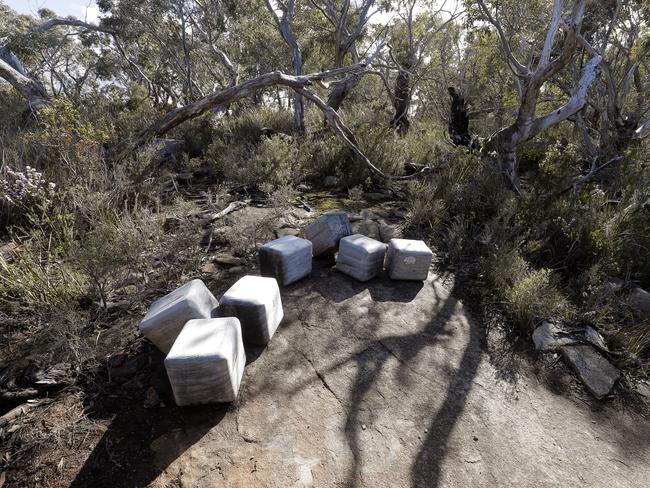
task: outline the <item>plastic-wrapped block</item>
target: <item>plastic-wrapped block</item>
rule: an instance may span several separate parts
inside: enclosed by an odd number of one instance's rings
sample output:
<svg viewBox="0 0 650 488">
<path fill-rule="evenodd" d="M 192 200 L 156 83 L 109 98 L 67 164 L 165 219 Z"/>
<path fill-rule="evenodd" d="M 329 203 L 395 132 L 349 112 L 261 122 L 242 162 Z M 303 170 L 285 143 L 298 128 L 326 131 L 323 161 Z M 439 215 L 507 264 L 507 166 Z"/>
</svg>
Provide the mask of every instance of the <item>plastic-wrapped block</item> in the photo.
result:
<svg viewBox="0 0 650 488">
<path fill-rule="evenodd" d="M 244 342 L 250 344 L 263 345 L 269 343 L 283 317 L 283 312 L 278 282 L 273 278 L 246 275 L 239 280 L 221 297 L 218 313 L 220 317 L 237 317 L 241 324 Z"/>
<path fill-rule="evenodd" d="M 387 269 L 390 278 L 398 280 L 426 280 L 433 253 L 422 240 L 395 239 L 391 239 L 389 243 L 387 255 Z"/>
<path fill-rule="evenodd" d="M 260 268 L 262 276 L 269 277 L 274 277 L 281 285 L 286 286 L 310 274 L 312 267 L 312 243 L 308 240 L 292 236 L 285 236 L 265 244 L 260 248 L 259 253 Z"/>
<path fill-rule="evenodd" d="M 386 244 L 380 242 L 360 234 L 356 234 L 344 238 L 340 240 L 339 252 L 337 258 L 336 268 L 340 271 L 353 277 L 360 281 L 366 281 L 378 275 L 382 271 L 386 248 Z"/>
<path fill-rule="evenodd" d="M 311 241 L 313 246 L 313 255 L 316 256 L 334 254 L 341 238 L 349 236 L 352 232 L 347 212 L 332 212 L 321 216 L 304 229 L 305 237 Z"/>
<path fill-rule="evenodd" d="M 139 325 L 139 330 L 164 353 L 168 353 L 181 330 L 188 320 L 194 319 L 211 318 L 213 310 L 220 304 L 201 280 L 196 279 L 189 282 L 154 302 Z"/>
<path fill-rule="evenodd" d="M 232 317 L 227 318 L 197 319 L 188 321 L 179 335 L 164 362 L 177 406 L 181 406 L 220 402 L 231 402 L 237 398 L 246 360 L 239 320 Z"/>
</svg>

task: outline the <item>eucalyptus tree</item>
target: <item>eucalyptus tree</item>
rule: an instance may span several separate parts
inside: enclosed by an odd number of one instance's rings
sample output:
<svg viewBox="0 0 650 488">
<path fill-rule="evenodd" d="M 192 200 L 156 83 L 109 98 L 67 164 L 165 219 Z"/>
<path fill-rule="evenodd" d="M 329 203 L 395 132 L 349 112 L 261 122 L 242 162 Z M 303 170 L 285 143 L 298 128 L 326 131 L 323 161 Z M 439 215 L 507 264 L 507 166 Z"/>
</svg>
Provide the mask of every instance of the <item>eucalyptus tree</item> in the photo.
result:
<svg viewBox="0 0 650 488">
<path fill-rule="evenodd" d="M 602 56 L 601 67 L 603 73 L 595 87 L 594 93 L 583 110 L 577 113 L 574 119 L 584 138 L 586 149 L 594 160 L 619 156 L 635 141 L 639 140 L 650 127 L 650 101 L 647 95 L 650 91 L 650 66 L 648 62 L 650 51 L 650 25 L 643 9 L 643 2 L 636 0 L 617 0 L 613 2 L 598 4 L 594 9 L 582 34 L 578 38 L 578 43 L 584 50 L 586 56 Z"/>
<path fill-rule="evenodd" d="M 303 71 L 303 59 L 300 46 L 293 29 L 293 24 L 296 12 L 296 0 L 288 0 L 285 2 L 278 0 L 274 3 L 270 0 L 266 0 L 266 4 L 269 12 L 273 18 L 282 37 L 292 51 L 293 73 L 296 76 L 301 76 Z M 294 116 L 297 129 L 303 133 L 305 128 L 304 119 L 304 103 L 302 95 L 297 92 L 294 95 Z"/>
<path fill-rule="evenodd" d="M 452 5 L 452 11 L 447 8 L 447 1 L 437 2 L 421 2 L 414 0 L 402 0 L 397 4 L 396 20 L 391 26 L 388 54 L 384 60 L 382 77 L 395 112 L 389 124 L 401 135 L 409 131 L 410 123 L 409 114 L 413 98 L 420 84 L 425 80 L 428 84 L 436 81 L 431 76 L 431 68 L 436 62 L 440 68 L 450 60 L 442 58 L 448 39 L 445 35 L 462 13 L 457 4 Z M 391 88 L 391 73 L 396 74 Z M 446 86 L 441 91 L 446 94 Z"/>
<path fill-rule="evenodd" d="M 90 78 L 97 79 L 94 68 L 99 60 L 97 54 L 91 47 L 97 34 L 112 34 L 111 30 L 100 26 L 86 23 L 73 18 L 58 18 L 50 10 L 40 9 L 38 19 L 31 16 L 18 15 L 0 3 L 0 78 L 4 79 L 26 98 L 30 110 L 37 111 L 48 105 L 51 96 L 39 78 L 47 75 L 50 79 L 51 93 L 56 94 L 59 90 L 70 96 L 79 96 Z"/>
<path fill-rule="evenodd" d="M 550 127 L 566 120 L 581 110 L 587 102 L 588 91 L 598 76 L 602 56 L 596 53 L 586 62 L 569 90 L 569 95 L 564 104 L 549 111 L 543 115 L 537 115 L 538 104 L 544 85 L 568 67 L 576 59 L 585 14 L 586 0 L 576 0 L 567 5 L 564 0 L 542 1 L 506 2 L 487 0 L 468 1 L 477 9 L 479 19 L 491 25 L 499 38 L 501 51 L 514 79 L 519 97 L 519 104 L 515 120 L 489 137 L 484 146 L 485 151 L 496 151 L 500 157 L 505 174 L 515 191 L 520 192 L 517 151 L 521 144 L 531 139 Z M 546 19 L 541 23 L 546 29 L 540 29 L 539 16 Z"/>
<path fill-rule="evenodd" d="M 360 63 L 359 43 L 363 40 L 371 20 L 377 14 L 390 8 L 390 2 L 378 2 L 374 0 L 364 0 L 353 2 L 349 0 L 338 1 L 332 0 L 310 0 L 311 4 L 320 12 L 330 25 L 331 29 L 331 42 L 333 49 L 334 67 L 338 68 L 343 67 L 348 56 L 352 64 Z M 360 76 L 355 73 L 350 75 L 332 84 L 331 90 L 326 103 L 337 111 L 344 101 L 360 81 Z"/>
</svg>

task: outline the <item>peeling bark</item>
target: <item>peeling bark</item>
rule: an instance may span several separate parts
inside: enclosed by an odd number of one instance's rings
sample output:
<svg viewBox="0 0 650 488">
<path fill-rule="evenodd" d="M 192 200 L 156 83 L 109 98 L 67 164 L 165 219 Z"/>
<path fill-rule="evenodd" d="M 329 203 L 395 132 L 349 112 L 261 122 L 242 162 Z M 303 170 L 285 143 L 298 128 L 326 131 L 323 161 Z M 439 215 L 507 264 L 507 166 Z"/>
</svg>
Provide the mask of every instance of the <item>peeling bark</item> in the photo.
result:
<svg viewBox="0 0 650 488">
<path fill-rule="evenodd" d="M 537 65 L 532 69 L 518 61 L 511 49 L 499 22 L 490 12 L 482 0 L 477 0 L 481 10 L 488 20 L 496 29 L 502 43 L 502 49 L 511 68 L 521 86 L 521 101 L 516 120 L 510 125 L 499 130 L 489 138 L 485 145 L 485 150 L 496 151 L 501 157 L 503 172 L 515 191 L 520 193 L 520 184 L 516 154 L 518 146 L 534 137 L 544 130 L 565 120 L 580 111 L 586 104 L 588 90 L 597 78 L 602 57 L 596 53 L 583 67 L 580 79 L 567 102 L 561 107 L 541 117 L 536 117 L 537 104 L 542 87 L 547 80 L 567 66 L 575 53 L 584 14 L 586 0 L 575 0 L 564 40 L 559 53 L 553 60 L 551 56 L 556 36 L 563 22 L 562 15 L 563 0 L 555 0 L 550 24 Z"/>
<path fill-rule="evenodd" d="M 4 79 L 9 83 L 20 93 L 27 99 L 28 105 L 33 112 L 37 112 L 43 108 L 49 105 L 49 97 L 43 85 L 37 81 L 22 74 L 0 58 L 0 78 Z"/>
</svg>

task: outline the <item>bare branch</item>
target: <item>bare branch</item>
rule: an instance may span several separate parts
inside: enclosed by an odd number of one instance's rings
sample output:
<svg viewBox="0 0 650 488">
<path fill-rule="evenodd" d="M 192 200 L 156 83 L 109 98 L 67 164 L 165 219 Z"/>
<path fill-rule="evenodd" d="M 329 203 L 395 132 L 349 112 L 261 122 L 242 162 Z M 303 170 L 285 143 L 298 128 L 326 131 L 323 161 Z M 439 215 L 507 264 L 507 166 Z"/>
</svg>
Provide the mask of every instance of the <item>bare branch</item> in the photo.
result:
<svg viewBox="0 0 650 488">
<path fill-rule="evenodd" d="M 91 24 L 77 19 L 53 18 L 38 26 L 31 28 L 27 33 L 40 33 L 57 26 L 68 26 L 81 27 L 87 30 L 106 33 L 108 34 L 115 35 L 115 31 L 112 29 L 106 28 L 99 25 Z"/>
<path fill-rule="evenodd" d="M 28 100 L 29 105 L 32 110 L 37 111 L 48 105 L 49 96 L 42 85 L 37 81 L 22 74 L 0 58 L 0 78 L 4 79 L 7 81 Z"/>
<path fill-rule="evenodd" d="M 562 9 L 563 9 L 563 4 L 562 0 L 555 0 L 552 12 L 551 22 L 546 36 L 545 41 L 539 61 L 538 67 L 542 67 L 548 65 L 553 45 L 560 26 Z"/>
<path fill-rule="evenodd" d="M 416 178 L 431 171 L 430 167 L 426 166 L 422 168 L 417 172 L 411 175 L 403 176 L 399 176 L 387 175 L 371 162 L 359 147 L 351 130 L 345 125 L 336 111 L 322 100 L 313 92 L 307 88 L 296 86 L 291 86 L 291 88 L 313 102 L 324 114 L 327 122 L 344 144 L 348 146 L 361 161 L 369 168 L 372 173 L 385 179 L 394 180 L 407 180 Z"/>
<path fill-rule="evenodd" d="M 209 95 L 195 102 L 171 111 L 142 131 L 131 141 L 123 141 L 112 151 L 118 160 L 145 144 L 155 137 L 162 135 L 186 121 L 194 118 L 217 106 L 224 105 L 252 95 L 258 90 L 279 85 L 286 86 L 293 89 L 306 87 L 316 82 L 336 78 L 349 73 L 362 74 L 367 68 L 363 63 L 313 74 L 297 76 L 291 76 L 278 71 L 270 72 L 215 93 Z"/>
<path fill-rule="evenodd" d="M 583 68 L 581 78 L 571 97 L 563 106 L 544 116 L 538 118 L 534 120 L 530 131 L 529 138 L 533 137 L 545 129 L 562 121 L 573 115 L 583 108 L 586 102 L 587 92 L 589 88 L 598 76 L 598 67 L 602 59 L 601 55 L 595 55 Z"/>
<path fill-rule="evenodd" d="M 483 0 L 477 0 L 480 9 L 490 23 L 496 28 L 503 50 L 508 62 L 508 64 L 515 75 L 522 77 L 527 77 L 531 75 L 530 69 L 519 61 L 514 55 L 510 46 L 509 41 L 505 34 L 499 21 L 494 17 L 493 17 Z"/>
<path fill-rule="evenodd" d="M 638 139 L 642 137 L 642 135 L 645 131 L 650 129 L 650 119 L 647 119 L 641 126 L 635 130 L 634 137 L 634 138 Z"/>
</svg>

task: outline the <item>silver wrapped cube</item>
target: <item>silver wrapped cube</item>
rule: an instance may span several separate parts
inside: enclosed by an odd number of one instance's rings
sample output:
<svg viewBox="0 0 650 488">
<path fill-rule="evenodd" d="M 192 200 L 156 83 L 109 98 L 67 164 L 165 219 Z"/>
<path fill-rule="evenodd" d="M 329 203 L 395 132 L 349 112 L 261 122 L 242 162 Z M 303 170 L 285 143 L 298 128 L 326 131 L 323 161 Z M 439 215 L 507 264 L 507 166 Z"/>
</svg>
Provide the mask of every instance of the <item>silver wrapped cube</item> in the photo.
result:
<svg viewBox="0 0 650 488">
<path fill-rule="evenodd" d="M 241 324 L 244 343 L 258 345 L 264 345 L 269 343 L 283 317 L 283 311 L 278 283 L 274 278 L 253 276 L 247 275 L 238 280 L 221 298 L 218 314 L 222 317 L 237 317 Z"/>
<path fill-rule="evenodd" d="M 316 256 L 334 254 L 341 238 L 348 236 L 352 233 L 351 226 L 347 212 L 332 212 L 321 216 L 312 223 L 306 227 L 304 231 L 305 237 L 311 241 L 313 246 L 313 255 Z"/>
<path fill-rule="evenodd" d="M 158 349 L 167 354 L 187 321 L 193 319 L 210 318 L 214 309 L 219 305 L 217 300 L 201 280 L 195 279 L 157 300 L 152 304 L 144 318 L 140 323 L 139 329 Z"/>
<path fill-rule="evenodd" d="M 386 244 L 380 242 L 360 234 L 359 233 L 340 239 L 339 251 L 336 263 L 336 269 L 363 282 L 368 280 L 378 275 L 382 271 L 386 248 Z"/>
<path fill-rule="evenodd" d="M 172 347 L 164 362 L 176 403 L 180 406 L 203 404 L 217 402 L 233 402 L 238 394 L 246 360 L 240 323 L 237 318 L 230 318 L 196 319 L 188 321 Z"/>
<path fill-rule="evenodd" d="M 308 240 L 292 236 L 285 236 L 263 245 L 259 250 L 259 254 L 260 269 L 262 276 L 269 277 L 274 277 L 283 286 L 288 285 L 310 274 L 312 269 L 312 243 Z"/>
<path fill-rule="evenodd" d="M 387 268 L 390 279 L 398 280 L 415 280 L 419 281 L 426 280 L 431 262 L 433 253 L 422 240 L 396 239 L 391 239 L 389 243 L 387 255 Z"/>
</svg>

